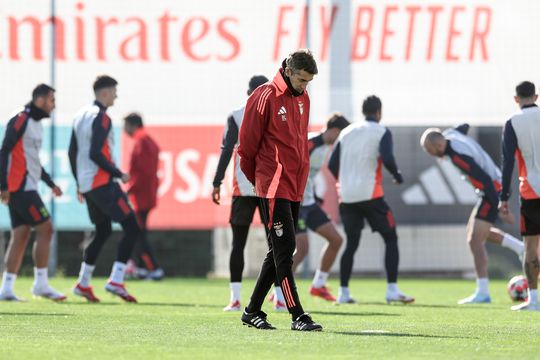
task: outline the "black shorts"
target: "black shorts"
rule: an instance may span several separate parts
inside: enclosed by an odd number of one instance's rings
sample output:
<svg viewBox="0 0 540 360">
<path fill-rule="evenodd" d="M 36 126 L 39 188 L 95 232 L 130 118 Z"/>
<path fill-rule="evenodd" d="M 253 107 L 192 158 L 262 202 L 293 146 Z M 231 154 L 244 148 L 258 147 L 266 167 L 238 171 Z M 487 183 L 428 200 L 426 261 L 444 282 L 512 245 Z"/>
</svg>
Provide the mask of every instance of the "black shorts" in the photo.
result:
<svg viewBox="0 0 540 360">
<path fill-rule="evenodd" d="M 93 224 L 97 224 L 106 221 L 110 221 L 121 222 L 130 216 L 134 214 L 133 210 L 126 195 L 121 188 L 119 184 L 115 182 L 112 182 L 92 190 L 84 194 L 90 219 Z"/>
<path fill-rule="evenodd" d="M 259 214 L 261 214 L 260 203 L 260 198 L 253 196 L 234 196 L 232 199 L 231 209 L 229 223 L 233 225 L 237 225 L 246 226 L 252 223 L 254 213 L 257 208 L 259 208 Z"/>
<path fill-rule="evenodd" d="M 495 223 L 498 218 L 498 203 L 494 204 L 490 203 L 486 197 L 482 195 L 479 199 L 473 210 L 475 214 L 475 218 L 486 221 L 490 223 Z"/>
<path fill-rule="evenodd" d="M 314 204 L 306 206 L 301 206 L 299 211 L 299 215 L 298 224 L 296 230 L 296 234 L 306 233 L 308 229 L 315 231 L 321 226 L 331 221 L 330 220 L 326 213 L 322 210 L 318 204 Z"/>
<path fill-rule="evenodd" d="M 540 235 L 540 199 L 535 199 L 527 200 L 522 198 L 520 201 L 520 227 L 521 235 L 526 236 L 536 235 Z"/>
<path fill-rule="evenodd" d="M 16 192 L 10 193 L 10 198 L 8 206 L 11 221 L 12 229 L 23 225 L 32 226 L 36 226 L 49 220 L 50 216 L 42 200 L 37 191 L 20 191 Z"/>
<path fill-rule="evenodd" d="M 363 229 L 364 225 L 364 220 L 367 220 L 373 232 L 385 233 L 391 231 L 395 231 L 396 226 L 394 218 L 390 208 L 384 200 L 384 198 L 379 198 L 375 199 L 353 203 L 340 203 L 339 208 L 342 221 L 346 230 L 349 227 L 353 227 L 359 230 Z"/>
</svg>

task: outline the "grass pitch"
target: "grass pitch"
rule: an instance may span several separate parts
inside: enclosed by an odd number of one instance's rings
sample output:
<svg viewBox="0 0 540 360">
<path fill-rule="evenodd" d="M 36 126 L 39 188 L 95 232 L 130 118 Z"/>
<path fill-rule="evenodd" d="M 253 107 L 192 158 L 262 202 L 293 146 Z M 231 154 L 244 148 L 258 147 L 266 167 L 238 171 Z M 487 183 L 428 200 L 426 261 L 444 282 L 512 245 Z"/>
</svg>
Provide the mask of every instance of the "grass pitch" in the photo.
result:
<svg viewBox="0 0 540 360">
<path fill-rule="evenodd" d="M 263 310 L 269 314 L 269 321 L 279 329 L 275 331 L 260 331 L 240 325 L 240 313 L 223 313 L 222 308 L 228 301 L 228 281 L 197 279 L 167 279 L 162 282 L 130 281 L 127 288 L 139 299 L 140 304 L 127 304 L 105 293 L 102 287 L 106 279 L 94 279 L 96 295 L 102 299 L 101 304 L 90 304 L 72 295 L 63 303 L 31 299 L 29 294 L 32 278 L 20 278 L 16 284 L 16 294 L 30 298 L 27 303 L 0 303 L 0 359 L 267 359 L 409 359 L 480 359 L 539 358 L 540 313 L 509 311 L 511 303 L 506 293 L 504 282 L 491 281 L 492 305 L 457 306 L 455 301 L 471 294 L 474 289 L 474 281 L 424 280 L 401 280 L 400 286 L 402 290 L 415 296 L 417 300 L 414 305 L 387 305 L 384 301 L 385 284 L 383 280 L 356 280 L 351 283 L 352 294 L 361 302 L 357 305 L 336 306 L 307 295 L 309 281 L 298 281 L 302 304 L 325 329 L 320 333 L 305 333 L 290 331 L 290 315 L 273 312 L 268 302 Z M 58 278 L 51 281 L 53 286 L 68 293 L 75 280 Z M 244 281 L 241 303 L 246 304 L 254 281 Z M 337 289 L 338 283 L 333 281 L 331 287 Z"/>
</svg>

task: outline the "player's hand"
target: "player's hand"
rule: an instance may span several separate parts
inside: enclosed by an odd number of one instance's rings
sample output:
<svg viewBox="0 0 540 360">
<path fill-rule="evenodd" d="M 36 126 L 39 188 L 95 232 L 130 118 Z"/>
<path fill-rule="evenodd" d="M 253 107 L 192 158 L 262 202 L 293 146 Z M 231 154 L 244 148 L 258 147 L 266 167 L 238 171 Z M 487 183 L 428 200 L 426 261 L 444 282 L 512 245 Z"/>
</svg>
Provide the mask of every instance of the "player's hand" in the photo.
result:
<svg viewBox="0 0 540 360">
<path fill-rule="evenodd" d="M 52 188 L 52 192 L 55 197 L 59 197 L 63 195 L 63 193 L 61 189 L 57 186 L 56 186 Z"/>
<path fill-rule="evenodd" d="M 220 205 L 220 187 L 218 186 L 219 187 L 214 187 L 212 193 L 212 200 L 215 204 Z"/>
<path fill-rule="evenodd" d="M 5 191 L 0 191 L 0 196 L 1 202 L 7 205 L 9 203 L 10 195 L 9 191 L 7 190 L 3 190 Z"/>
<path fill-rule="evenodd" d="M 499 216 L 503 222 L 513 225 L 515 223 L 515 219 L 513 215 L 509 210 L 509 206 L 507 201 L 501 201 L 499 204 Z"/>
<path fill-rule="evenodd" d="M 124 183 L 130 182 L 129 181 L 131 178 L 129 174 L 125 173 L 123 173 L 121 177 L 121 181 Z"/>
<path fill-rule="evenodd" d="M 80 191 L 77 191 L 77 198 L 80 203 L 84 203 L 85 199 L 83 195 Z"/>
<path fill-rule="evenodd" d="M 399 171 L 394 177 L 393 182 L 398 185 L 403 183 L 403 177 L 401 173 Z"/>
</svg>

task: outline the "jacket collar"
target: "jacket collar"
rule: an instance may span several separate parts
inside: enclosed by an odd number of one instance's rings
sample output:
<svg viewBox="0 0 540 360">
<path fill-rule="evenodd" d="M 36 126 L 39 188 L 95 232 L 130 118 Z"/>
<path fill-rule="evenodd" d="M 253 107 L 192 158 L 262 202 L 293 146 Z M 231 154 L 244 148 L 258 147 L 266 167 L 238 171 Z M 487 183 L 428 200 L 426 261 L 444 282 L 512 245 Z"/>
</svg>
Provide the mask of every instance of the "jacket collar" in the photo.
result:
<svg viewBox="0 0 540 360">
<path fill-rule="evenodd" d="M 288 91 L 290 95 L 295 97 L 299 96 L 303 94 L 303 92 L 298 92 L 293 88 L 289 78 L 285 75 L 286 61 L 283 59 L 282 66 L 278 71 L 276 75 L 273 80 L 276 85 L 278 90 L 277 95 L 280 95 Z"/>
<path fill-rule="evenodd" d="M 145 137 L 146 133 L 143 127 L 141 127 L 134 131 L 133 135 L 133 139 L 138 140 L 144 137 Z"/>
<path fill-rule="evenodd" d="M 107 107 L 106 107 L 101 103 L 97 100 L 95 100 L 94 103 L 96 105 L 100 108 L 100 110 L 106 111 L 107 109 Z"/>
<path fill-rule="evenodd" d="M 37 121 L 39 121 L 44 118 L 47 118 L 51 115 L 36 106 L 32 101 L 25 106 L 25 111 L 28 112 L 29 116 L 33 119 Z"/>
<path fill-rule="evenodd" d="M 522 110 L 530 108 L 533 108 L 538 107 L 537 105 L 533 103 L 534 104 L 523 105 L 525 106 L 521 107 Z"/>
</svg>

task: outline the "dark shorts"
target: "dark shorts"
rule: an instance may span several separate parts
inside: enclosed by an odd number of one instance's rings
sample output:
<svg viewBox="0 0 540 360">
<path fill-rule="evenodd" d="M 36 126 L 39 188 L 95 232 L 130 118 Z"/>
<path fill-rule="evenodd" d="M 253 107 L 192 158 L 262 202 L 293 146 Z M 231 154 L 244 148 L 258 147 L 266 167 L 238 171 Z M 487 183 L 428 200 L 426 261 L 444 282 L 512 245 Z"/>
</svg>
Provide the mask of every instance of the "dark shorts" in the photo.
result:
<svg viewBox="0 0 540 360">
<path fill-rule="evenodd" d="M 241 225 L 246 226 L 252 223 L 254 213 L 257 208 L 259 208 L 259 214 L 260 212 L 260 200 L 258 197 L 250 196 L 234 196 L 232 199 L 231 209 L 229 223 L 233 225 Z"/>
<path fill-rule="evenodd" d="M 322 210 L 318 204 L 314 204 L 312 205 L 304 206 L 300 206 L 298 223 L 296 231 L 297 234 L 306 233 L 308 229 L 315 231 L 321 226 L 331 221 L 330 220 L 326 213 Z"/>
<path fill-rule="evenodd" d="M 529 200 L 521 199 L 520 202 L 520 227 L 521 235 L 526 236 L 536 235 L 540 235 L 540 199 L 533 199 Z"/>
<path fill-rule="evenodd" d="M 121 188 L 119 184 L 115 182 L 110 183 L 92 190 L 84 194 L 90 219 L 93 224 L 97 224 L 106 221 L 121 222 L 130 216 L 134 214 L 134 213 L 126 195 Z"/>
<path fill-rule="evenodd" d="M 498 217 L 498 203 L 494 204 L 490 203 L 486 197 L 482 195 L 479 199 L 473 210 L 475 214 L 475 218 L 486 221 L 493 224 L 497 221 Z"/>
<path fill-rule="evenodd" d="M 339 208 L 342 221 L 346 230 L 349 227 L 353 227 L 360 230 L 364 228 L 364 221 L 367 220 L 373 232 L 385 233 L 391 231 L 395 231 L 396 226 L 394 218 L 391 210 L 383 198 L 379 198 L 371 200 L 352 203 L 340 203 Z"/>
<path fill-rule="evenodd" d="M 11 223 L 13 229 L 22 225 L 35 226 L 45 222 L 51 217 L 37 191 L 20 191 L 16 192 L 10 193 L 9 208 Z"/>
</svg>

